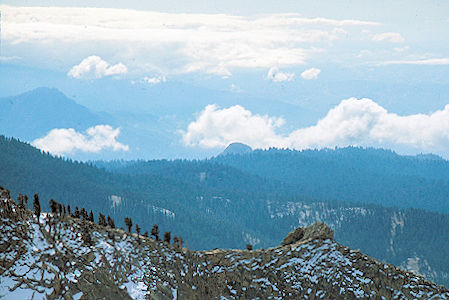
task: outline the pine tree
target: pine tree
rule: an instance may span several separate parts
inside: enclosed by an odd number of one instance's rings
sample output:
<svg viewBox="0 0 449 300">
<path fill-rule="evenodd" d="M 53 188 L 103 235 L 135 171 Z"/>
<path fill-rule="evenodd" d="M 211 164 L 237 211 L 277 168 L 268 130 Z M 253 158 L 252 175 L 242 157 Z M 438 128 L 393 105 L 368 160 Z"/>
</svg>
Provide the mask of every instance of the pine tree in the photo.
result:
<svg viewBox="0 0 449 300">
<path fill-rule="evenodd" d="M 38 194 L 35 194 L 34 197 L 33 206 L 34 212 L 37 217 L 37 220 L 39 224 L 40 212 L 41 214 L 41 208 Z"/>
<path fill-rule="evenodd" d="M 71 215 L 71 208 L 69 204 L 67 207 L 67 211 L 68 215 Z"/>
<path fill-rule="evenodd" d="M 82 208 L 81 209 L 80 214 L 83 220 L 87 220 L 87 213 L 84 207 Z"/>
<path fill-rule="evenodd" d="M 49 201 L 49 205 L 52 213 L 55 214 L 57 213 L 57 204 L 55 200 L 54 199 L 50 199 Z"/>
<path fill-rule="evenodd" d="M 24 196 L 25 204 L 25 208 L 28 209 L 28 196 L 26 195 Z"/>
<path fill-rule="evenodd" d="M 59 216 L 62 216 L 63 209 L 63 205 L 61 203 L 57 203 L 57 208 Z"/>
<path fill-rule="evenodd" d="M 180 248 L 178 246 L 179 240 L 178 242 L 178 237 L 175 235 L 173 238 L 173 244 L 176 249 Z"/>
<path fill-rule="evenodd" d="M 141 229 L 138 224 L 135 224 L 137 235 L 140 235 L 140 231 Z"/>
<path fill-rule="evenodd" d="M 151 236 L 154 236 L 156 241 L 159 241 L 159 232 L 158 225 L 156 224 L 154 224 L 152 229 L 151 230 Z"/>
<path fill-rule="evenodd" d="M 132 219 L 127 217 L 125 217 L 124 221 L 126 226 L 128 227 L 128 232 L 131 233 L 131 230 L 133 223 L 132 224 Z"/>
<path fill-rule="evenodd" d="M 115 225 L 114 221 L 109 215 L 107 218 L 107 222 L 110 227 L 112 228 L 116 228 Z"/>
<path fill-rule="evenodd" d="M 75 207 L 74 218 L 78 218 L 79 220 L 80 216 L 80 213 L 78 207 L 77 206 Z"/>
<path fill-rule="evenodd" d="M 107 225 L 105 217 L 102 213 L 99 213 L 98 222 L 98 224 L 105 227 L 106 225 L 107 227 Z"/>
<path fill-rule="evenodd" d="M 90 222 L 94 222 L 94 216 L 92 211 L 91 209 L 89 216 L 89 220 Z"/>
<path fill-rule="evenodd" d="M 18 207 L 22 209 L 24 208 L 23 197 L 21 193 L 19 193 L 19 195 L 17 199 L 18 201 Z"/>
<path fill-rule="evenodd" d="M 247 244 L 246 247 L 247 250 L 251 251 L 253 248 L 252 244 Z"/>
<path fill-rule="evenodd" d="M 142 235 L 147 238 L 149 237 L 148 231 L 144 231 L 146 232 Z"/>
<path fill-rule="evenodd" d="M 165 232 L 163 236 L 164 240 L 164 242 L 168 243 L 169 244 L 170 244 L 171 236 L 171 232 Z"/>
</svg>

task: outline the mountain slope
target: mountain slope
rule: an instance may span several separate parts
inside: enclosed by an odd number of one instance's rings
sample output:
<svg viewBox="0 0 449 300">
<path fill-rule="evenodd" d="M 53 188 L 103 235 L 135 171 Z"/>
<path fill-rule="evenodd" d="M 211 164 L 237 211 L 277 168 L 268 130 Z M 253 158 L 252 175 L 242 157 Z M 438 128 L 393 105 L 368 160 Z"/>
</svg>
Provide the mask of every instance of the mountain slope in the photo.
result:
<svg viewBox="0 0 449 300">
<path fill-rule="evenodd" d="M 329 199 L 343 201 L 350 201 L 379 204 L 385 206 L 393 206 L 405 208 L 420 208 L 440 212 L 449 212 L 449 204 L 447 200 L 449 196 L 449 161 L 444 160 L 426 159 L 421 156 L 415 157 L 401 156 L 391 151 L 379 149 L 366 149 L 349 147 L 340 149 L 309 150 L 297 151 L 272 149 L 263 151 L 259 150 L 243 155 L 229 155 L 216 157 L 211 161 L 224 164 L 267 179 L 275 180 L 292 185 L 294 190 L 298 193 L 320 199 Z"/>
<path fill-rule="evenodd" d="M 108 118 L 104 115 L 100 116 L 92 112 L 85 107 L 80 105 L 68 98 L 57 89 L 45 88 L 38 88 L 14 97 L 0 98 L 0 132 L 5 135 L 18 137 L 24 140 L 31 141 L 44 135 L 49 131 L 55 128 L 73 128 L 79 131 L 83 131 L 89 127 L 105 123 Z"/>
<path fill-rule="evenodd" d="M 149 231 L 154 224 L 158 224 L 161 230 L 175 232 L 184 238 L 192 249 L 243 248 L 249 243 L 256 247 L 271 247 L 278 244 L 285 233 L 299 226 L 303 227 L 319 221 L 327 223 L 335 232 L 335 239 L 339 242 L 364 252 L 371 256 L 422 274 L 430 280 L 449 286 L 449 230 L 449 215 L 419 210 L 391 208 L 357 202 L 327 201 L 291 193 L 288 185 L 259 177 L 213 161 L 165 161 L 129 162 L 125 164 L 115 163 L 114 173 L 96 168 L 90 165 L 53 157 L 17 140 L 0 137 L 0 185 L 10 188 L 14 199 L 20 193 L 31 196 L 35 193 L 39 194 L 44 208 L 48 210 L 48 200 L 52 198 L 63 204 L 91 209 L 96 217 L 100 212 L 115 219 L 118 226 L 124 226 L 123 217 L 133 216 L 133 222 L 142 228 L 142 232 Z"/>
<path fill-rule="evenodd" d="M 74 298 L 168 299 L 177 298 L 188 299 L 221 297 L 227 299 L 271 297 L 275 299 L 314 297 L 329 299 L 342 298 L 362 298 L 375 297 L 428 299 L 432 297 L 449 299 L 449 291 L 418 276 L 381 262 L 336 243 L 328 227 L 323 224 L 316 224 L 303 230 L 303 235 L 291 240 L 284 246 L 250 251 L 232 250 L 217 250 L 205 252 L 196 252 L 118 230 L 96 225 L 88 221 L 46 213 L 41 214 L 38 224 L 32 212 L 18 207 L 2 189 L 0 200 L 0 227 L 1 233 L 0 248 L 4 254 L 0 262 L 0 294 L 10 298 L 45 297 L 49 299 Z"/>
</svg>

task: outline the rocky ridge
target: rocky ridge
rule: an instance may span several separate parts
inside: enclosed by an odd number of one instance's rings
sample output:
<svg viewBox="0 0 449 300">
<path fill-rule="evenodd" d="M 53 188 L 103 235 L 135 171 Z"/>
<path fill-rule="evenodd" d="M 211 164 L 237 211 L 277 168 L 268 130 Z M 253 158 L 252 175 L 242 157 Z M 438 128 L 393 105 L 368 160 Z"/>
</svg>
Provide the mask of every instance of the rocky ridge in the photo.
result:
<svg viewBox="0 0 449 300">
<path fill-rule="evenodd" d="M 33 213 L 12 201 L 3 189 L 0 193 L 0 298 L 13 299 L 191 299 L 235 299 L 239 298 L 282 299 L 315 298 L 324 299 L 347 298 L 422 299 L 449 299 L 449 291 L 414 274 L 376 260 L 339 244 L 332 239 L 332 231 L 322 222 L 288 235 L 282 246 L 267 249 L 249 250 L 231 250 L 193 251 L 125 232 L 120 229 L 114 229 L 66 216 L 58 217 L 50 213 L 41 213 L 38 223 Z"/>
</svg>

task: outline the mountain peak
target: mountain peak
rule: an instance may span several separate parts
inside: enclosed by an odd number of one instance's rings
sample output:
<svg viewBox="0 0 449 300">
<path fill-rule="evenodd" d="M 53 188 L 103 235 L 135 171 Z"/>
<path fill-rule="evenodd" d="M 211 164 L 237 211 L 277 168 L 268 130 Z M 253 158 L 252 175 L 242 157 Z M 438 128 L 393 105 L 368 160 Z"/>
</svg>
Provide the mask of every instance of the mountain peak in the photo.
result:
<svg viewBox="0 0 449 300">
<path fill-rule="evenodd" d="M 252 148 L 249 146 L 245 144 L 239 142 L 235 142 L 230 144 L 229 144 L 225 150 L 221 153 L 221 155 L 236 154 L 245 154 L 251 152 L 252 152 Z"/>
</svg>

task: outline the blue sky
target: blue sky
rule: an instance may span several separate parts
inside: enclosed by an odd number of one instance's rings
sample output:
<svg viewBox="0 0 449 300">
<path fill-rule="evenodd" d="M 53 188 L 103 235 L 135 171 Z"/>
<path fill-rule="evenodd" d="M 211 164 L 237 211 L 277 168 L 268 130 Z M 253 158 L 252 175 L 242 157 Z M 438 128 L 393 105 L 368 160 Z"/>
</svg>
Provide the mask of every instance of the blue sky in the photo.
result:
<svg viewBox="0 0 449 300">
<path fill-rule="evenodd" d="M 2 14 L 2 39 L 0 69 L 27 75 L 14 80 L 3 74 L 3 96 L 24 92 L 24 86 L 31 88 L 42 85 L 57 87 L 83 105 L 93 110 L 142 112 L 146 110 L 161 117 L 167 117 L 144 99 L 169 85 L 176 83 L 206 90 L 200 97 L 210 100 L 187 117 L 178 111 L 171 111 L 178 119 L 171 131 L 182 146 L 191 151 L 209 149 L 220 151 L 231 141 L 245 142 L 256 148 L 275 146 L 299 149 L 353 145 L 387 147 L 405 153 L 434 152 L 448 157 L 449 129 L 446 119 L 449 115 L 449 89 L 449 1 L 312 1 L 227 1 L 223 4 L 216 1 L 114 1 L 61 1 L 4 1 L 0 6 Z M 59 136 L 54 133 L 39 139 L 35 144 L 46 149 L 77 149 L 82 152 L 103 147 L 55 147 Z M 214 92 L 227 92 L 240 101 L 231 105 L 217 100 Z M 271 105 L 256 111 L 244 98 L 269 100 Z M 85 143 L 90 138 L 87 132 L 75 132 L 66 143 Z M 296 106 L 303 111 L 295 117 L 287 110 L 275 109 L 276 103 Z M 123 101 L 124 94 L 110 91 L 112 86 L 123 86 L 132 100 Z M 101 92 L 108 102 L 87 95 Z M 119 140 L 123 135 L 111 128 L 111 132 Z M 148 89 L 145 95 L 132 89 Z M 124 152 L 125 146 L 111 147 Z M 193 101 L 177 97 L 182 101 Z"/>
</svg>

